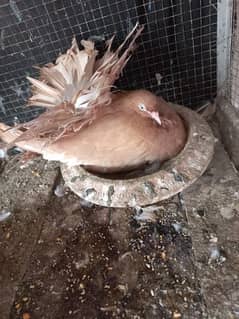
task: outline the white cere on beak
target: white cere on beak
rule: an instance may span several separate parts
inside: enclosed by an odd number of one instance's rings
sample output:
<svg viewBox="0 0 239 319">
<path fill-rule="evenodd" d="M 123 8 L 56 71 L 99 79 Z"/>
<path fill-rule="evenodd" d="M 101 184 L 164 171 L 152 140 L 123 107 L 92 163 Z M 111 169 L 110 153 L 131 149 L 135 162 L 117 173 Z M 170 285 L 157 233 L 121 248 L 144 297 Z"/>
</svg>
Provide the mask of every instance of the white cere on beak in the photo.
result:
<svg viewBox="0 0 239 319">
<path fill-rule="evenodd" d="M 155 120 L 160 126 L 162 124 L 161 120 L 159 116 L 158 112 L 150 112 L 150 114 L 153 120 Z"/>
<path fill-rule="evenodd" d="M 140 111 L 145 112 L 154 120 L 160 125 L 162 124 L 161 120 L 159 116 L 158 112 L 152 112 L 148 111 L 145 105 L 146 104 L 140 103 L 137 105 L 140 110 Z"/>
</svg>

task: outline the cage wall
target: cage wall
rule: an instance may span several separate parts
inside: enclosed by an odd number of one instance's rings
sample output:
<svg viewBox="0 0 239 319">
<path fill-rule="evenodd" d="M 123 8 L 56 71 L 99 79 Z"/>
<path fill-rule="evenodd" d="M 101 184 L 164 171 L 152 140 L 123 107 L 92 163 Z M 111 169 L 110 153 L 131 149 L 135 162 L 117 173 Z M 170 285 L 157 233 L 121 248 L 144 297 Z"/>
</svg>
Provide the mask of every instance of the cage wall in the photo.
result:
<svg viewBox="0 0 239 319">
<path fill-rule="evenodd" d="M 239 113 L 239 92 L 238 88 L 239 78 L 239 26 L 238 22 L 239 12 L 239 7 L 235 0 L 234 7 L 234 24 L 233 28 L 232 47 L 231 67 L 230 70 L 230 78 L 229 85 L 228 85 L 226 93 L 227 97 L 231 103 Z"/>
<path fill-rule="evenodd" d="M 27 75 L 36 76 L 37 72 L 32 66 L 41 65 L 54 60 L 61 53 L 70 47 L 73 34 L 78 39 L 91 37 L 96 42 L 98 47 L 102 49 L 102 42 L 113 34 L 117 34 L 115 44 L 119 44 L 137 21 L 145 26 L 144 32 L 139 41 L 139 46 L 125 69 L 123 77 L 117 82 L 117 87 L 127 89 L 146 88 L 162 96 L 167 100 L 183 104 L 190 107 L 194 107 L 216 95 L 216 84 L 217 6 L 217 0 L 117 0 L 2 0 L 0 6 L 0 120 L 10 123 L 29 120 L 38 114 L 40 108 L 26 108 L 25 104 L 30 92 L 29 84 L 26 79 Z"/>
</svg>

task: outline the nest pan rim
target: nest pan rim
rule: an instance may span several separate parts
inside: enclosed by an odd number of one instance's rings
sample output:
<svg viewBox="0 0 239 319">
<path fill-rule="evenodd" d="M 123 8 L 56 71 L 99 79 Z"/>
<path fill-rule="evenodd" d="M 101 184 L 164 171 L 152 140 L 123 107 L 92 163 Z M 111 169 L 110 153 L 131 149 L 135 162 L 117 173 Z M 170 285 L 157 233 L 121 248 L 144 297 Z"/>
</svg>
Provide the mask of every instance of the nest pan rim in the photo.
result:
<svg viewBox="0 0 239 319">
<path fill-rule="evenodd" d="M 88 201 L 101 206 L 110 207 L 130 207 L 151 205 L 171 197 L 184 190 L 197 180 L 206 170 L 213 157 L 215 138 L 207 122 L 198 114 L 194 111 L 190 109 L 180 105 L 170 103 L 184 120 L 188 129 L 188 136 L 187 141 L 182 151 L 174 158 L 164 163 L 163 167 L 154 173 L 138 177 L 127 179 L 113 179 L 101 177 L 89 172 L 81 166 L 75 166 L 71 167 L 65 164 L 61 164 L 61 171 L 66 184 L 72 191 L 80 197 Z"/>
</svg>

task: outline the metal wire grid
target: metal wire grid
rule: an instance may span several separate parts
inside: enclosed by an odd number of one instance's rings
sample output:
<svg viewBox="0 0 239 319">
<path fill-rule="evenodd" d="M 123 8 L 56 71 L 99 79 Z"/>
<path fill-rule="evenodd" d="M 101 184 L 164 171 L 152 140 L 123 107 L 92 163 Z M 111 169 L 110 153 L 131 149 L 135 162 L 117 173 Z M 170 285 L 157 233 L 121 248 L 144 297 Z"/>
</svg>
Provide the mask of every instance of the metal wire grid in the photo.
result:
<svg viewBox="0 0 239 319">
<path fill-rule="evenodd" d="M 231 103 L 239 113 L 239 92 L 238 88 L 239 78 L 239 44 L 238 46 L 239 40 L 239 26 L 238 22 L 239 12 L 239 7 L 235 1 L 234 19 L 234 23 L 235 22 L 233 30 L 232 45 L 232 60 L 231 65 L 229 82 L 226 88 L 226 92 L 225 92 L 227 99 L 228 97 Z"/>
<path fill-rule="evenodd" d="M 239 113 L 239 92 L 238 88 L 239 78 L 239 48 L 236 47 L 236 43 L 234 43 L 233 54 L 233 60 L 231 70 L 230 80 L 229 90 L 225 93 L 229 93 L 229 95 L 231 103 L 236 109 Z"/>
<path fill-rule="evenodd" d="M 7 0 L 1 1 L 0 9 L 0 120 L 10 123 L 17 121 L 26 121 L 36 116 L 39 112 L 40 108 L 25 108 L 26 100 L 30 93 L 29 85 L 25 79 L 26 75 L 35 76 L 37 72 L 31 67 L 35 65 L 41 65 L 54 60 L 62 52 L 69 48 L 73 35 L 76 35 L 77 39 L 92 37 L 97 43 L 98 48 L 102 47 L 102 40 L 109 38 L 113 33 L 117 34 L 115 45 L 119 44 L 137 21 L 145 25 L 145 30 L 139 42 L 139 47 L 124 71 L 124 75 L 116 84 L 121 88 L 147 88 L 158 94 L 163 95 L 167 100 L 174 101 L 193 107 L 216 95 L 216 76 L 217 0 L 160 0 L 114 0 L 110 1 L 104 0 Z"/>
</svg>

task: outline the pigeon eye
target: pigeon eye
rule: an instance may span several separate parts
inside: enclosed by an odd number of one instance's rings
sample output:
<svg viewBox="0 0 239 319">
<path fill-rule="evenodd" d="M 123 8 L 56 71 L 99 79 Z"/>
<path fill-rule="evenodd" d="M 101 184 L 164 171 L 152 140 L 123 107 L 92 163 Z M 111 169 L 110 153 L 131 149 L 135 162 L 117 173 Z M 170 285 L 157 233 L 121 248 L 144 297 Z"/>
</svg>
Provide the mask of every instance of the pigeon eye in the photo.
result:
<svg viewBox="0 0 239 319">
<path fill-rule="evenodd" d="M 146 108 L 144 104 L 140 103 L 139 105 L 138 103 L 138 108 L 142 111 L 146 111 Z"/>
</svg>

